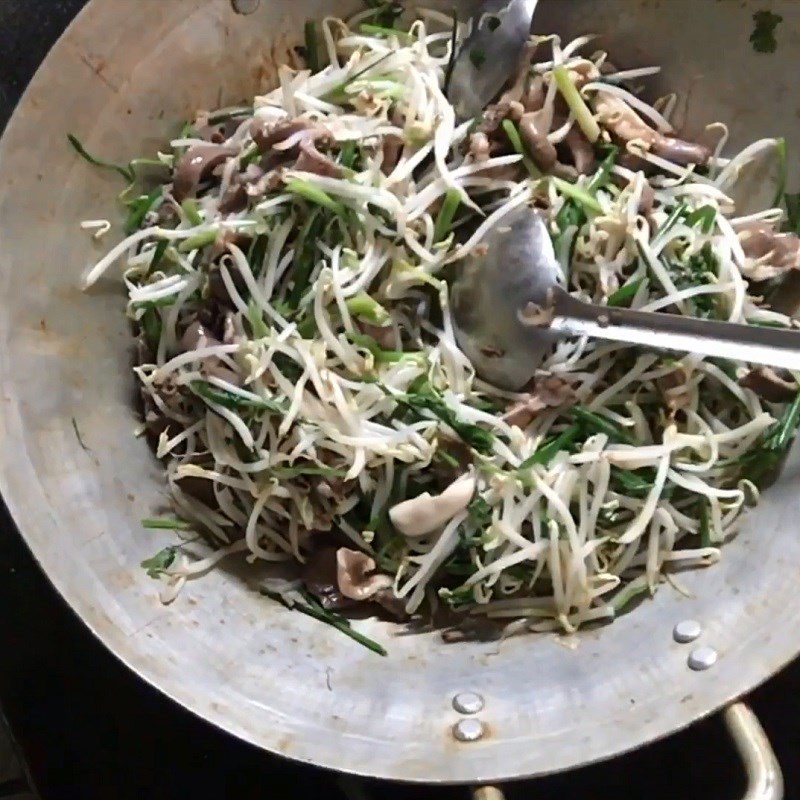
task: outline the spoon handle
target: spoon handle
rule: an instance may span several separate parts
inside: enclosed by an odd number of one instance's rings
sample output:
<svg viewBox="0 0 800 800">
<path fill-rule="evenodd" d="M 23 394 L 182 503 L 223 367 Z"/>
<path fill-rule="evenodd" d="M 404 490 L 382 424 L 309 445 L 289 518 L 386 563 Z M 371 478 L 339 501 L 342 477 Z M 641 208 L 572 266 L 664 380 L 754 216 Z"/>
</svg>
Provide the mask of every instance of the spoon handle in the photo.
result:
<svg viewBox="0 0 800 800">
<path fill-rule="evenodd" d="M 556 289 L 553 296 L 555 316 L 550 325 L 550 330 L 569 336 L 583 336 L 640 345 L 651 348 L 680 351 L 800 371 L 800 331 L 744 325 L 655 312 L 647 312 L 592 305 L 573 298 L 563 290 Z"/>
</svg>

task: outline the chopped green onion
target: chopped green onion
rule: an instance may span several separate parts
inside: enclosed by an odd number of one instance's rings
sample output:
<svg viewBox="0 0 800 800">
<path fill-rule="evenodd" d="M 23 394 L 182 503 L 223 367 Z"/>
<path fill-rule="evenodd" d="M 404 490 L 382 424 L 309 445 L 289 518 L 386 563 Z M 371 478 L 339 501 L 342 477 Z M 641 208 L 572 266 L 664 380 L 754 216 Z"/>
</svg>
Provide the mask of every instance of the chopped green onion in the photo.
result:
<svg viewBox="0 0 800 800">
<path fill-rule="evenodd" d="M 286 190 L 291 193 L 299 196 L 315 204 L 326 208 L 340 214 L 344 212 L 344 206 L 329 195 L 324 191 L 308 181 L 297 179 L 289 181 L 286 185 Z"/>
<path fill-rule="evenodd" d="M 540 464 L 547 467 L 557 453 L 567 449 L 578 437 L 581 433 L 581 427 L 578 425 L 572 425 L 549 442 L 548 442 L 537 448 L 536 452 L 523 461 L 518 468 L 518 471 L 525 470 L 535 465 Z"/>
<path fill-rule="evenodd" d="M 266 411 L 272 414 L 285 414 L 288 409 L 286 403 L 271 399 L 261 398 L 257 399 L 243 396 L 221 389 L 203 381 L 193 381 L 188 384 L 191 391 L 203 400 L 230 409 L 244 408 L 259 411 Z"/>
<path fill-rule="evenodd" d="M 716 209 L 709 205 L 703 205 L 689 214 L 686 219 L 686 223 L 690 228 L 699 224 L 700 228 L 703 233 L 709 233 L 712 229 L 716 220 Z"/>
<path fill-rule="evenodd" d="M 786 141 L 783 137 L 776 139 L 775 145 L 778 158 L 778 179 L 775 196 L 772 205 L 778 208 L 783 201 L 785 193 L 787 178 L 787 152 Z"/>
<path fill-rule="evenodd" d="M 162 329 L 161 317 L 156 309 L 152 307 L 145 312 L 140 321 L 140 324 L 147 344 L 152 353 L 156 353 L 159 345 Z"/>
<path fill-rule="evenodd" d="M 270 329 L 264 321 L 262 310 L 252 298 L 248 304 L 247 314 L 247 318 L 250 323 L 255 338 L 263 338 L 269 335 Z"/>
<path fill-rule="evenodd" d="M 622 286 L 608 297 L 607 301 L 607 305 L 613 307 L 628 307 L 631 301 L 636 294 L 642 284 L 646 280 L 645 276 L 629 281 Z"/>
<path fill-rule="evenodd" d="M 265 588 L 260 588 L 261 594 L 279 602 L 290 610 L 296 610 L 319 621 L 329 625 L 370 650 L 382 656 L 387 656 L 387 651 L 383 646 L 353 629 L 350 623 L 346 618 L 325 609 L 315 601 L 307 604 L 298 600 L 288 599 L 279 593 L 271 591 Z"/>
<path fill-rule="evenodd" d="M 204 220 L 200 212 L 199 206 L 196 200 L 187 197 L 181 204 L 181 208 L 192 226 L 198 226 L 203 224 Z"/>
<path fill-rule="evenodd" d="M 387 310 L 373 298 L 365 292 L 359 292 L 358 294 L 346 300 L 345 305 L 350 313 L 355 316 L 380 326 L 384 325 L 389 321 L 390 316 Z"/>
<path fill-rule="evenodd" d="M 287 300 L 288 307 L 293 310 L 298 308 L 301 297 L 306 288 L 316 260 L 315 254 L 317 245 L 316 240 L 323 226 L 324 222 L 320 209 L 316 207 L 307 219 L 305 224 L 298 235 L 294 250 L 293 279 L 293 284 Z"/>
<path fill-rule="evenodd" d="M 319 53 L 318 48 L 316 26 L 314 21 L 308 20 L 305 24 L 304 29 L 305 51 L 306 62 L 308 67 L 312 73 L 318 72 L 320 68 Z"/>
<path fill-rule="evenodd" d="M 200 249 L 215 242 L 218 234 L 218 229 L 214 227 L 207 230 L 199 232 L 181 241 L 177 248 L 178 252 L 185 253 Z"/>
<path fill-rule="evenodd" d="M 382 349 L 374 339 L 368 335 L 357 333 L 353 333 L 348 336 L 356 345 L 369 351 L 372 355 L 375 363 L 394 363 L 405 360 L 413 360 L 424 361 L 424 353 L 421 351 L 410 351 L 388 350 Z"/>
<path fill-rule="evenodd" d="M 149 267 L 149 273 L 156 269 L 161 262 L 169 245 L 169 240 L 165 239 L 160 239 L 153 251 L 153 255 Z"/>
<path fill-rule="evenodd" d="M 393 36 L 397 37 L 398 41 L 402 43 L 407 44 L 413 41 L 413 37 L 407 32 L 393 28 L 372 24 L 362 23 L 359 27 L 362 33 L 389 37 Z"/>
<path fill-rule="evenodd" d="M 571 78 L 568 70 L 562 66 L 557 66 L 553 71 L 556 84 L 565 101 L 575 117 L 576 121 L 590 143 L 594 143 L 599 137 L 601 132 L 599 126 L 590 109 L 584 100 Z"/>
<path fill-rule="evenodd" d="M 550 179 L 559 192 L 581 204 L 584 208 L 598 213 L 602 213 L 602 207 L 593 195 L 585 189 L 577 185 L 555 176 L 551 176 Z"/>
<path fill-rule="evenodd" d="M 434 230 L 434 242 L 439 242 L 444 240 L 450 232 L 452 226 L 452 222 L 456 211 L 461 202 L 461 193 L 456 189 L 449 189 L 446 193 L 443 202 L 436 219 Z"/>
<path fill-rule="evenodd" d="M 581 406 L 575 406 L 570 411 L 570 415 L 577 422 L 581 424 L 592 433 L 603 433 L 609 436 L 609 440 L 631 444 L 635 444 L 634 439 L 612 421 Z"/>
<path fill-rule="evenodd" d="M 140 566 L 146 570 L 148 576 L 152 578 L 158 578 L 171 566 L 175 559 L 178 550 L 178 546 L 168 546 L 161 550 L 152 557 L 141 562 Z"/>
<path fill-rule="evenodd" d="M 142 195 L 128 203 L 129 213 L 124 226 L 125 233 L 130 235 L 140 228 L 145 217 L 148 212 L 158 207 L 163 200 L 162 188 L 160 186 L 147 195 Z"/>
<path fill-rule="evenodd" d="M 193 525 L 187 521 L 177 518 L 146 518 L 141 520 L 142 527 L 149 529 L 160 529 L 188 531 L 193 529 Z"/>
</svg>

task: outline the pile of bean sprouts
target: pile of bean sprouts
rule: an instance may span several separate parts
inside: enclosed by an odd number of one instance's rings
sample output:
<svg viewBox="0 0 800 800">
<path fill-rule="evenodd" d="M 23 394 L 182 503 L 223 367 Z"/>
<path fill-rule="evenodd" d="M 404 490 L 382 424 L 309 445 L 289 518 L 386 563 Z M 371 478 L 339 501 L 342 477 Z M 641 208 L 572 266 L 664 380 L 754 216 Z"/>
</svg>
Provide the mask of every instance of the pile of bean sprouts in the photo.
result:
<svg viewBox="0 0 800 800">
<path fill-rule="evenodd" d="M 87 272 L 87 286 L 120 261 L 128 294 L 128 313 L 145 350 L 135 368 L 177 516 L 160 524 L 210 547 L 191 559 L 181 547 L 157 569 L 171 600 L 184 583 L 234 552 L 268 562 L 302 562 L 327 542 L 366 554 L 409 616 L 446 607 L 467 618 L 488 617 L 524 629 L 573 631 L 586 622 L 611 619 L 639 595 L 651 594 L 667 579 L 680 588 L 675 569 L 713 564 L 762 484 L 764 458 L 774 467 L 796 426 L 797 403 L 770 403 L 739 383 L 751 365 L 588 340 L 560 340 L 525 390 L 510 393 L 482 381 L 456 343 L 449 299 L 454 274 L 492 228 L 519 205 L 532 204 L 545 215 L 572 293 L 583 300 L 753 324 L 792 327 L 791 318 L 770 309 L 748 279 L 773 264 L 771 252 L 754 259 L 742 244 L 754 227 L 778 228 L 784 215 L 778 207 L 742 217 L 729 195 L 742 167 L 760 154 L 781 149 L 781 140 L 764 140 L 724 158 L 725 126 L 713 128 L 718 147 L 704 167 L 680 165 L 649 151 L 645 142 L 615 142 L 596 106 L 604 95 L 620 100 L 660 133 L 670 134 L 674 97 L 648 106 L 639 93 L 657 67 L 619 72 L 583 36 L 563 46 L 558 36 L 539 37 L 530 75 L 541 79 L 546 98 L 539 118 L 548 140 L 558 147 L 576 126 L 598 125 L 598 168 L 591 174 L 556 178 L 527 171 L 528 157 L 509 140 L 507 150 L 478 160 L 469 147 L 476 120 L 458 121 L 444 91 L 449 63 L 468 26 L 435 11 L 422 11 L 402 30 L 371 24 L 373 9 L 346 21 L 326 17 L 319 25 L 323 69 L 280 67 L 278 88 L 254 99 L 252 108 L 203 113 L 200 121 L 228 123 L 222 145 L 231 151 L 188 201 L 173 197 L 173 171 L 189 148 L 207 145 L 196 119 L 157 159 L 171 176 L 130 204 L 134 218 L 128 236 Z M 255 172 L 242 210 L 220 211 L 221 199 L 262 156 L 253 140 L 254 121 L 268 126 L 299 118 L 326 131 L 325 156 L 342 168 L 337 178 L 285 162 Z M 441 493 L 455 482 L 465 499 L 430 531 L 411 535 L 395 526 L 397 505 L 414 497 L 442 509 Z M 583 112 L 558 120 L 556 69 L 576 80 Z M 521 424 L 510 422 L 509 409 L 532 400 L 547 380 L 565 388 L 561 401 L 544 402 Z M 214 335 L 207 320 L 187 344 L 187 330 L 208 311 L 225 319 Z M 389 141 L 400 142 L 399 156 L 388 170 L 383 163 Z M 302 131 L 282 143 L 285 150 L 303 140 Z M 622 153 L 637 156 L 638 166 L 623 166 Z"/>
</svg>

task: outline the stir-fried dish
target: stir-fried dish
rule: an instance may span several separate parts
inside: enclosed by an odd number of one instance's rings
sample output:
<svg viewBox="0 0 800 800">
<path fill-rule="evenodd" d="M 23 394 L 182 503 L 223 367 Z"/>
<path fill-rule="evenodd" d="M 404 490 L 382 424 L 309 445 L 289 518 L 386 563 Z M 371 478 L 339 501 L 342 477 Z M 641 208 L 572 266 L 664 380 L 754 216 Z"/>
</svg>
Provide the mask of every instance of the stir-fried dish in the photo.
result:
<svg viewBox="0 0 800 800">
<path fill-rule="evenodd" d="M 543 214 L 572 294 L 598 304 L 789 328 L 800 259 L 796 200 L 779 185 L 774 207 L 743 215 L 729 196 L 743 167 L 772 153 L 781 172 L 783 142 L 760 140 L 734 156 L 725 155 L 726 126 L 709 126 L 704 141 L 683 141 L 670 124 L 676 97 L 645 103 L 647 79 L 658 67 L 620 70 L 584 36 L 564 46 L 557 36 L 534 36 L 501 96 L 478 119 L 458 120 L 447 95 L 448 72 L 469 25 L 424 9 L 408 20 L 392 5 L 340 19 L 309 23 L 296 65 L 279 68 L 279 86 L 246 107 L 200 112 L 148 167 L 161 177 L 151 192 L 128 199 L 127 237 L 87 273 L 88 286 L 121 261 L 138 349 L 135 370 L 143 402 L 143 427 L 165 469 L 176 516 L 144 520 L 147 527 L 176 529 L 182 538 L 143 564 L 165 583 L 165 600 L 227 555 L 297 564 L 297 577 L 265 584 L 264 592 L 364 640 L 337 611 L 370 603 L 379 614 L 430 619 L 446 609 L 452 637 L 496 619 L 506 632 L 572 630 L 591 621 L 608 620 L 667 581 L 681 591 L 679 568 L 711 565 L 762 487 L 778 469 L 798 426 L 800 395 L 795 375 L 752 365 L 582 339 L 560 340 L 522 391 L 505 391 L 482 380 L 458 346 L 451 313 L 451 284 L 466 256 L 480 254 L 484 237 L 516 209 L 527 204 Z M 142 162 L 115 168 L 132 180 Z"/>
</svg>

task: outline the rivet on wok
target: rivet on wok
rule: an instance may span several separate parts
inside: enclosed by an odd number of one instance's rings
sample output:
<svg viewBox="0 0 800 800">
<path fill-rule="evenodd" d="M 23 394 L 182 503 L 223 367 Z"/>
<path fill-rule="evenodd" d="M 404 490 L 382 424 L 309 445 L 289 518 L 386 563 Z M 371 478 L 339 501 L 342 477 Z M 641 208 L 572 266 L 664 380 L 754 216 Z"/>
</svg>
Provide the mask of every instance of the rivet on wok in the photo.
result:
<svg viewBox="0 0 800 800">
<path fill-rule="evenodd" d="M 240 14 L 245 15 L 252 14 L 259 7 L 260 0 L 231 0 L 234 12 Z"/>
<path fill-rule="evenodd" d="M 484 707 L 484 701 L 481 695 L 470 691 L 465 691 L 455 695 L 452 702 L 453 708 L 458 712 L 464 714 L 474 714 L 480 712 Z"/>
<path fill-rule="evenodd" d="M 681 643 L 688 643 L 694 641 L 701 635 L 702 631 L 700 623 L 695 620 L 688 619 L 680 621 L 676 624 L 673 630 L 673 637 L 676 642 Z"/>
<path fill-rule="evenodd" d="M 452 730 L 455 738 L 462 742 L 471 742 L 481 739 L 485 731 L 483 723 L 478 718 L 470 717 L 461 720 L 454 725 Z"/>
<path fill-rule="evenodd" d="M 695 649 L 690 653 L 687 662 L 689 667 L 694 670 L 699 671 L 708 669 L 716 663 L 717 659 L 717 652 L 711 647 L 703 646 Z"/>
</svg>

